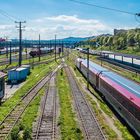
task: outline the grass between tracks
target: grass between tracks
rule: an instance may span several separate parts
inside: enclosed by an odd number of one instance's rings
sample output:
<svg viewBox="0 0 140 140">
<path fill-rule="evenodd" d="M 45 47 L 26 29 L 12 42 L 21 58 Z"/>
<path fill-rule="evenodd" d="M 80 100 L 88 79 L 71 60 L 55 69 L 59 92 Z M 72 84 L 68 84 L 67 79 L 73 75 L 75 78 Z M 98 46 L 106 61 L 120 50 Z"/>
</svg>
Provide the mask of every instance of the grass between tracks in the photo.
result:
<svg viewBox="0 0 140 140">
<path fill-rule="evenodd" d="M 27 92 L 28 91 L 40 80 L 50 71 L 50 66 L 52 70 L 56 65 L 56 63 L 55 62 L 51 62 L 51 63 L 46 65 L 46 64 L 39 65 L 34 68 L 31 72 L 30 76 L 27 79 L 26 83 L 17 91 L 16 91 L 14 95 L 3 103 L 0 107 L 0 120 L 1 122 L 4 118 L 10 111 L 19 101 Z"/>
<path fill-rule="evenodd" d="M 85 92 L 86 97 L 89 101 L 92 106 L 94 111 L 95 111 L 96 116 L 102 128 L 105 133 L 106 137 L 111 140 L 113 139 L 117 139 L 117 135 L 111 127 L 110 129 L 110 127 L 106 122 L 102 114 L 102 111 L 109 117 L 113 120 L 114 124 L 118 130 L 122 133 L 122 139 L 127 140 L 134 140 L 133 136 L 131 135 L 125 126 L 123 126 L 119 120 L 115 119 L 113 118 L 115 118 L 113 112 L 111 110 L 106 104 L 95 90 L 90 86 L 90 90 L 91 90 L 94 96 L 97 100 L 97 102 L 93 100 L 93 98 L 83 90 L 84 94 Z M 72 59 L 68 59 L 70 60 L 66 62 L 73 68 L 77 78 L 80 79 L 77 81 L 79 81 L 78 83 L 81 88 L 81 90 L 83 85 L 86 86 L 86 81 L 84 77 L 82 75 L 76 68 L 73 60 Z M 75 57 L 71 57 L 69 58 L 73 58 Z M 97 103 L 98 101 L 98 105 Z"/>
<path fill-rule="evenodd" d="M 18 62 L 12 62 L 11 66 L 10 64 L 7 64 L 0 66 L 0 70 L 1 70 L 14 67 L 18 66 Z M 54 56 L 54 55 L 45 55 L 47 56 L 42 56 L 40 62 L 45 62 L 43 61 L 50 60 L 55 57 Z M 32 58 L 30 59 L 26 59 L 22 61 L 22 64 L 28 64 L 33 65 L 33 59 Z M 40 59 L 37 57 L 35 59 L 34 57 L 34 62 L 39 62 L 38 60 Z"/>
<path fill-rule="evenodd" d="M 60 108 L 61 108 L 60 112 L 60 116 L 58 125 L 60 125 L 61 135 L 61 139 L 64 140 L 82 140 L 83 138 L 81 131 L 78 126 L 76 121 L 75 114 L 74 112 L 71 103 L 72 105 L 72 99 L 69 85 L 68 80 L 66 76 L 66 74 L 63 70 L 63 74 L 61 76 L 61 71 L 59 71 L 57 75 L 57 83 L 58 91 L 60 102 Z"/>
<path fill-rule="evenodd" d="M 32 138 L 32 129 L 33 123 L 37 117 L 38 113 L 38 109 L 40 105 L 41 97 L 46 93 L 44 92 L 46 91 L 44 87 L 38 94 L 35 98 L 27 108 L 23 115 L 22 116 L 21 120 L 20 121 L 14 128 L 12 131 L 10 137 L 9 135 L 9 140 L 31 140 Z"/>
</svg>

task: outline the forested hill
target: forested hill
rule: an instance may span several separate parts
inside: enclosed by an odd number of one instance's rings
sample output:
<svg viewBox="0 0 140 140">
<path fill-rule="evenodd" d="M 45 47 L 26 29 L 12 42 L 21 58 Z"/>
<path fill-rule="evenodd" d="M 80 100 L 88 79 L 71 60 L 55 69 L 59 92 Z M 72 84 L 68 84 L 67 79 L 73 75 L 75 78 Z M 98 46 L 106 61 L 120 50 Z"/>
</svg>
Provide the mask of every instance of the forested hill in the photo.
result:
<svg viewBox="0 0 140 140">
<path fill-rule="evenodd" d="M 94 43 L 95 45 L 96 43 L 96 48 L 98 43 L 99 46 L 103 46 L 104 49 L 109 50 L 114 50 L 118 51 L 125 50 L 129 50 L 136 51 L 136 52 L 140 51 L 140 29 L 131 29 L 129 30 L 117 30 L 119 31 L 114 33 L 116 34 L 112 35 L 105 35 L 97 36 L 96 38 L 88 40 L 88 45 L 89 43 L 91 47 L 95 47 Z"/>
</svg>

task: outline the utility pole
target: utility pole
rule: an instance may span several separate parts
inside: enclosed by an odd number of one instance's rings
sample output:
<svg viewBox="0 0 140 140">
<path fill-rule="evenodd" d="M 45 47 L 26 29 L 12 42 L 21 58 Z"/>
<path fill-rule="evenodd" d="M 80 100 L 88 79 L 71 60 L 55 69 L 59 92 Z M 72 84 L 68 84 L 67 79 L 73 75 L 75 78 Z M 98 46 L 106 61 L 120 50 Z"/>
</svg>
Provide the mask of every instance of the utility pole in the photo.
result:
<svg viewBox="0 0 140 140">
<path fill-rule="evenodd" d="M 56 60 L 56 34 L 55 36 L 55 62 Z"/>
<path fill-rule="evenodd" d="M 87 89 L 89 89 L 89 48 L 87 48 Z"/>
<path fill-rule="evenodd" d="M 52 44 L 50 39 L 50 55 L 52 55 Z"/>
<path fill-rule="evenodd" d="M 40 60 L 40 52 L 41 54 L 40 45 L 40 33 L 39 35 L 39 44 L 38 48 L 39 54 L 39 62 Z"/>
<path fill-rule="evenodd" d="M 7 60 L 8 58 L 8 45 L 7 40 L 8 42 L 8 36 L 5 36 L 5 42 L 6 54 Z"/>
<path fill-rule="evenodd" d="M 17 22 L 16 21 L 14 22 L 20 25 L 18 26 L 17 27 L 19 31 L 19 68 L 21 66 L 22 62 L 22 34 L 23 28 L 24 28 L 26 27 L 21 25 L 24 23 L 26 23 L 26 21 L 21 22 L 23 21 Z"/>
<path fill-rule="evenodd" d="M 64 54 L 64 42 L 62 40 L 62 57 Z"/>
<path fill-rule="evenodd" d="M 12 62 L 11 55 L 11 49 L 12 45 L 10 40 L 9 44 L 10 46 L 10 53 L 9 64 L 13 63 Z"/>
</svg>

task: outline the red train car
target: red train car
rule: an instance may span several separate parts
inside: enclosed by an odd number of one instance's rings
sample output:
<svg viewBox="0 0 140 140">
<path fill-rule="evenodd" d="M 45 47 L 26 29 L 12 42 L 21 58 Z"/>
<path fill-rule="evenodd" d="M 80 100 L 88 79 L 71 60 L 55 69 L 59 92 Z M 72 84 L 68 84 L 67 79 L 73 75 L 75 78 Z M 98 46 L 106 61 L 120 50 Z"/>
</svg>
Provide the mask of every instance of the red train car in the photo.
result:
<svg viewBox="0 0 140 140">
<path fill-rule="evenodd" d="M 89 79 L 90 83 L 99 91 L 100 91 L 105 98 L 113 107 L 118 113 L 126 122 L 135 132 L 140 138 L 140 85 L 137 84 L 132 81 L 125 78 L 98 65 L 90 61 L 90 65 L 89 70 L 90 68 Z M 86 78 L 87 74 L 87 60 L 81 59 L 77 59 L 76 61 L 76 65 Z"/>
</svg>

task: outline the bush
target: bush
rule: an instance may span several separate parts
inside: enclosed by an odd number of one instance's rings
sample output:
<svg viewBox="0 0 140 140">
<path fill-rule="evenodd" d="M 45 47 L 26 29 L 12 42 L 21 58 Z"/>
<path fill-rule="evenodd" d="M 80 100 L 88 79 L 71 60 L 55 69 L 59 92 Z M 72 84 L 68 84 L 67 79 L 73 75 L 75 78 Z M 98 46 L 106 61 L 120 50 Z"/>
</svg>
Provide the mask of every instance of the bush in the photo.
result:
<svg viewBox="0 0 140 140">
<path fill-rule="evenodd" d="M 11 140 L 18 140 L 19 138 L 19 127 L 16 127 L 12 130 L 11 135 Z"/>
<path fill-rule="evenodd" d="M 31 130 L 29 128 L 25 128 L 24 132 L 23 133 L 23 140 L 31 140 Z"/>
</svg>

